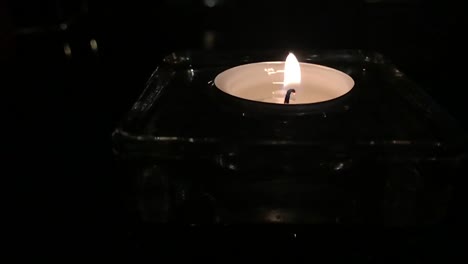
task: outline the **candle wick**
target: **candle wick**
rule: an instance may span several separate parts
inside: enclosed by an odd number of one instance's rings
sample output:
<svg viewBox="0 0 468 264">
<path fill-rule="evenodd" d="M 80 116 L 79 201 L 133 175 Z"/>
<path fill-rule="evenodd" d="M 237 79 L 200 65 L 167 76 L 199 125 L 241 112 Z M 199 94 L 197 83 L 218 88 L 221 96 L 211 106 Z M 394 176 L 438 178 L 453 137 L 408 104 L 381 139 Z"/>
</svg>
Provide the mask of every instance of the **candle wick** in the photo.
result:
<svg viewBox="0 0 468 264">
<path fill-rule="evenodd" d="M 289 104 L 291 93 L 295 93 L 296 92 L 295 89 L 288 89 L 286 95 L 285 94 L 284 104 Z"/>
</svg>

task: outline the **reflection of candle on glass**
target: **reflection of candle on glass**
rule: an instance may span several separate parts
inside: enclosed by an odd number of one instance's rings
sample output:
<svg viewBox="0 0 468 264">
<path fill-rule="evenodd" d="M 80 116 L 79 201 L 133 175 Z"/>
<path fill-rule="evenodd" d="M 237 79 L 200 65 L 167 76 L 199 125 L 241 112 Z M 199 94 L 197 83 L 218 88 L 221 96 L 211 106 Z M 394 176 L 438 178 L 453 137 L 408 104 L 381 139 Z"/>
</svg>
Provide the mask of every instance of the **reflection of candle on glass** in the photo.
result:
<svg viewBox="0 0 468 264">
<path fill-rule="evenodd" d="M 290 104 L 306 104 L 322 102 L 334 99 L 343 95 L 350 91 L 354 85 L 353 79 L 348 75 L 340 71 L 327 67 L 315 64 L 303 63 L 299 63 L 294 55 L 290 53 L 284 62 L 264 62 L 248 64 L 235 67 L 227 70 L 219 74 L 215 79 L 215 84 L 217 88 L 231 95 L 244 99 L 261 102 L 279 104 L 285 104 L 286 101 Z M 288 94 L 289 89 L 289 101 L 285 100 Z"/>
</svg>

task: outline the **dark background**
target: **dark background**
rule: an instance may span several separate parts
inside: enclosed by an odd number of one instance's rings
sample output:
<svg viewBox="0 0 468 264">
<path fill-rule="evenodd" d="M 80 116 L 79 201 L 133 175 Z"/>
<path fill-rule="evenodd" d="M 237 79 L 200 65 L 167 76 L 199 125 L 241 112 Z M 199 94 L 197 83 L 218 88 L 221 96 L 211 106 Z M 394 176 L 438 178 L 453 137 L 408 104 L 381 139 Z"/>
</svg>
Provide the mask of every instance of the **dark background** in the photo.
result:
<svg viewBox="0 0 468 264">
<path fill-rule="evenodd" d="M 173 254 L 181 257 L 181 252 L 213 254 L 231 248 L 217 242 L 239 238 L 255 253 L 259 244 L 273 245 L 276 250 L 295 249 L 295 254 L 302 252 L 298 248 L 319 245 L 333 256 L 352 256 L 368 262 L 385 262 L 395 260 L 420 261 L 437 257 L 442 260 L 457 253 L 462 243 L 450 238 L 446 225 L 429 232 L 416 229 L 373 232 L 375 228 L 315 230 L 310 227 L 294 227 L 306 238 L 291 243 L 288 231 L 280 228 L 258 227 L 250 236 L 234 235 L 251 227 L 212 230 L 165 226 L 153 227 L 156 236 L 140 236 L 147 227 L 138 222 L 127 200 L 131 178 L 121 171 L 112 157 L 111 131 L 143 90 L 144 84 L 163 56 L 177 50 L 286 49 L 348 48 L 379 51 L 389 58 L 404 72 L 421 86 L 466 127 L 468 123 L 463 67 L 463 52 L 461 19 L 466 10 L 454 1 L 390 0 L 310 1 L 184 0 L 141 2 L 130 1 L 0 0 L 0 61 L 4 67 L 2 75 L 2 104 L 5 108 L 5 178 L 11 179 L 13 195 L 7 200 L 13 235 L 10 245 L 31 249 L 32 256 L 51 256 L 58 252 L 73 252 L 76 257 L 95 253 L 109 257 L 138 256 L 145 251 Z M 208 239 L 208 243 L 201 243 L 201 238 Z"/>
</svg>

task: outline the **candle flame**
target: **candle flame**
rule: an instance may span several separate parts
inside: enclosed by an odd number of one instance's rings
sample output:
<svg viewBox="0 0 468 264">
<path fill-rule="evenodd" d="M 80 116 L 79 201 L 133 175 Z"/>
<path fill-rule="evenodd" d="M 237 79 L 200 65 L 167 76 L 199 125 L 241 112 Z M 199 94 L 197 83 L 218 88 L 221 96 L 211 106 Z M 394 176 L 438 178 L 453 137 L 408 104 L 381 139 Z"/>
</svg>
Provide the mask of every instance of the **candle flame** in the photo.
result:
<svg viewBox="0 0 468 264">
<path fill-rule="evenodd" d="M 285 63 L 284 74 L 284 88 L 293 88 L 299 86 L 301 82 L 301 72 L 300 65 L 297 59 L 293 53 L 289 53 L 289 54 L 286 59 Z"/>
</svg>

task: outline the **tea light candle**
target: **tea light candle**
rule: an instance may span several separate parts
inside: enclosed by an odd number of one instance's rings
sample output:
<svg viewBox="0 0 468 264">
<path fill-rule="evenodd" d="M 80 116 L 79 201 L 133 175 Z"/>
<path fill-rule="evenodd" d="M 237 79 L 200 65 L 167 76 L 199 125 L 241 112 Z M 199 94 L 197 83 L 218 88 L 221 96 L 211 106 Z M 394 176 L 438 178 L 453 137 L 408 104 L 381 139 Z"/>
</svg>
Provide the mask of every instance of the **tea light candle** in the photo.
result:
<svg viewBox="0 0 468 264">
<path fill-rule="evenodd" d="M 310 104 L 328 101 L 342 96 L 349 92 L 354 86 L 354 80 L 348 75 L 338 70 L 321 65 L 306 63 L 299 63 L 294 55 L 290 53 L 284 62 L 264 62 L 247 64 L 231 68 L 217 75 L 214 81 L 215 86 L 222 91 L 233 96 L 244 99 L 259 102 L 277 104 Z"/>
</svg>

